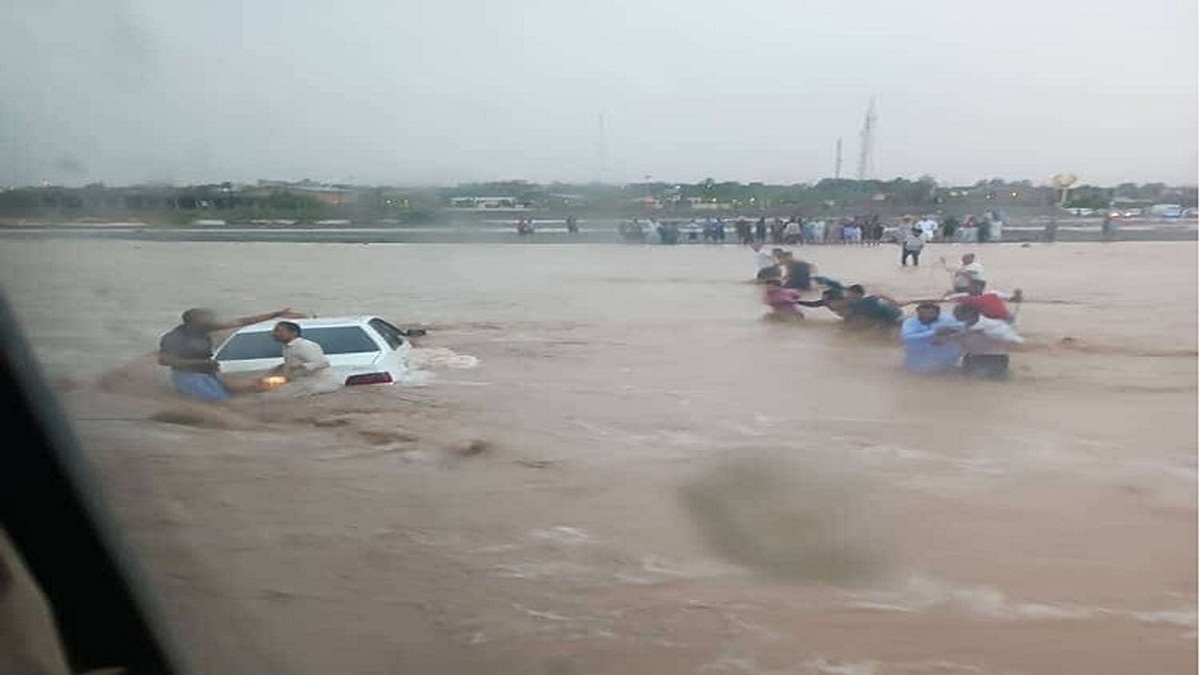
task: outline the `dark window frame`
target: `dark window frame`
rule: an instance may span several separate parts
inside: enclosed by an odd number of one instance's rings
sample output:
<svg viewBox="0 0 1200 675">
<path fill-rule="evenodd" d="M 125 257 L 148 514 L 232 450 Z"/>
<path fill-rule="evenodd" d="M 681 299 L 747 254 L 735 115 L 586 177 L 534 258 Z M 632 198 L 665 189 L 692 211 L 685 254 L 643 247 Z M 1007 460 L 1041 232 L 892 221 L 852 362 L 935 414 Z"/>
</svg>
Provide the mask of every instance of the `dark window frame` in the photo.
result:
<svg viewBox="0 0 1200 675">
<path fill-rule="evenodd" d="M 312 340 L 320 345 L 327 356 L 370 353 L 378 353 L 383 350 L 366 328 L 360 325 L 348 325 L 346 326 L 321 326 L 309 327 L 303 331 L 302 336 Z M 219 348 L 215 358 L 219 361 L 230 361 L 282 359 L 282 345 L 275 341 L 268 330 L 237 333 Z M 356 331 L 359 335 L 353 338 L 348 338 L 352 343 L 350 350 L 341 346 L 346 338 L 340 338 L 336 343 L 326 334 L 333 331 Z M 269 340 L 271 345 L 263 344 Z"/>
</svg>

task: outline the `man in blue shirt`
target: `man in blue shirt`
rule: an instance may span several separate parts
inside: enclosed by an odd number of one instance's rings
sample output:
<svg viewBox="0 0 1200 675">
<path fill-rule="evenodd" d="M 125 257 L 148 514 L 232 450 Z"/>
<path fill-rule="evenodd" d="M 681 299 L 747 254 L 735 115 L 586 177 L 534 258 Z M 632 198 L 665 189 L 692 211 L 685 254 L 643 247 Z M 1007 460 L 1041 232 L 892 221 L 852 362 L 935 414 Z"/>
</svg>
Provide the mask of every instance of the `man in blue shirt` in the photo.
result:
<svg viewBox="0 0 1200 675">
<path fill-rule="evenodd" d="M 941 315 L 940 306 L 931 302 L 924 302 L 918 305 L 915 316 L 907 318 L 901 326 L 901 336 L 905 349 L 904 367 L 911 372 L 926 374 L 949 372 L 955 369 L 958 363 L 961 349 L 955 341 L 942 339 L 947 334 L 961 329 L 962 324 L 953 318 Z"/>
</svg>

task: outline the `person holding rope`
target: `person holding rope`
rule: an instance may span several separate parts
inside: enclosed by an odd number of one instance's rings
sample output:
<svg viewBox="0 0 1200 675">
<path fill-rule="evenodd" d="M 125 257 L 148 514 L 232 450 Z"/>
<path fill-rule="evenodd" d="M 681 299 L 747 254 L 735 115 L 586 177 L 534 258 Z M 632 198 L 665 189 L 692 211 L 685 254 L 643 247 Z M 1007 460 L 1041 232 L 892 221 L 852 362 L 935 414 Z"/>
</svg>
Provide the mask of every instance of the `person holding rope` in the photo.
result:
<svg viewBox="0 0 1200 675">
<path fill-rule="evenodd" d="M 1024 297 L 1021 289 L 1016 289 L 1010 294 L 999 293 L 994 291 L 986 291 L 986 281 L 979 279 L 974 279 L 969 282 L 967 291 L 963 293 L 953 293 L 939 299 L 922 299 L 905 302 L 902 306 L 914 305 L 924 303 L 941 303 L 952 302 L 973 307 L 985 318 L 1003 321 L 1012 324 L 1015 320 L 1016 314 L 1010 310 L 1006 302 L 1021 303 Z"/>
<path fill-rule="evenodd" d="M 1026 342 L 1008 323 L 982 316 L 980 310 L 971 305 L 961 304 L 954 309 L 954 318 L 961 323 L 961 327 L 947 327 L 942 329 L 941 341 L 950 344 L 957 344 L 961 350 L 962 356 L 961 370 L 964 375 L 999 380 L 1009 377 L 1010 361 L 1008 351 L 1013 347 Z"/>
<path fill-rule="evenodd" d="M 953 270 L 947 265 L 945 257 L 940 258 L 941 266 L 952 274 L 952 290 L 947 295 L 958 293 L 968 293 L 971 280 L 985 280 L 985 273 L 983 265 L 978 262 L 974 253 L 966 253 L 961 258 L 961 266 Z"/>
</svg>

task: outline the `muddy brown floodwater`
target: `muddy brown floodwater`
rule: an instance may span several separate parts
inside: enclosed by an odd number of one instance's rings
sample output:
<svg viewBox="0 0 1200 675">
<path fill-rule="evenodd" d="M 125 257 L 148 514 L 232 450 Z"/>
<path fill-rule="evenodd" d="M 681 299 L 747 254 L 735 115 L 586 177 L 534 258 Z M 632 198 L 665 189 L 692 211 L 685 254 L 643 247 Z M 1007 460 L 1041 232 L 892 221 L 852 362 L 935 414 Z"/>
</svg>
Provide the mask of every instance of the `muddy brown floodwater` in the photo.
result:
<svg viewBox="0 0 1200 675">
<path fill-rule="evenodd" d="M 1196 663 L 1196 245 L 1191 242 L 980 246 L 993 287 L 1026 290 L 1017 325 L 1033 342 L 1005 384 L 913 377 L 900 371 L 898 345 L 847 334 L 818 309 L 798 326 L 762 322 L 749 252 L 732 247 L 217 244 L 53 241 L 4 243 L 0 278 L 68 409 L 112 506 L 173 629 L 198 673 L 838 673 L 1194 673 Z M 324 315 L 370 313 L 431 330 L 417 345 L 423 385 L 365 388 L 301 400 L 245 399 L 226 412 L 188 412 L 163 393 L 162 374 L 145 358 L 182 309 L 207 304 L 233 316 L 287 305 Z M 800 250 L 826 273 L 900 298 L 944 291 L 950 275 L 927 263 L 959 257 L 961 246 L 932 245 L 921 270 L 900 269 L 894 247 Z"/>
</svg>

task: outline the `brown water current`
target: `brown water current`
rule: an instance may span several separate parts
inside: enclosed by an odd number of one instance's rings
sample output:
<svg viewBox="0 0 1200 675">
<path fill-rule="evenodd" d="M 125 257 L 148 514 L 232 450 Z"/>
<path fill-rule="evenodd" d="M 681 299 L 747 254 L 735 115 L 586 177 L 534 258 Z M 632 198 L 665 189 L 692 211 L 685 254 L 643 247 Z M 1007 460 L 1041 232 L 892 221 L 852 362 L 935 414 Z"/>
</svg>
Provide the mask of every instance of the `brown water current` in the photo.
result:
<svg viewBox="0 0 1200 675">
<path fill-rule="evenodd" d="M 1032 344 L 1015 356 L 1013 380 L 999 384 L 904 374 L 896 340 L 848 334 L 822 309 L 796 325 L 764 322 L 750 252 L 734 247 L 239 244 L 30 241 L 0 247 L 0 279 L 63 402 L 172 627 L 199 673 L 839 673 L 1191 673 L 1196 671 L 1197 249 L 1194 242 L 978 246 L 992 287 L 1025 290 L 1017 325 Z M 361 388 L 300 400 L 243 399 L 223 411 L 183 405 L 165 393 L 164 375 L 147 357 L 183 309 L 197 304 L 234 316 L 289 306 L 323 316 L 371 314 L 430 330 L 413 355 L 421 374 L 405 385 Z M 966 247 L 934 244 L 920 269 L 901 269 L 895 247 L 797 249 L 823 273 L 900 299 L 942 294 L 950 280 L 936 259 L 957 260 Z"/>
</svg>

